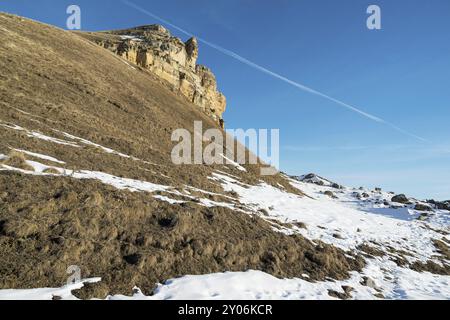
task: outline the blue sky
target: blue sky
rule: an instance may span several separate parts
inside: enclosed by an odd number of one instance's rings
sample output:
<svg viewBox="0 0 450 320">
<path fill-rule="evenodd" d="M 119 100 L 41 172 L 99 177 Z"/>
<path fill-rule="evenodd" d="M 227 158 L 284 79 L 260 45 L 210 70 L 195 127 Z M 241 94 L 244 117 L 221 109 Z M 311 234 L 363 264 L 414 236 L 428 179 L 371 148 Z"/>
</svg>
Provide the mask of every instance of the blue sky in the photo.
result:
<svg viewBox="0 0 450 320">
<path fill-rule="evenodd" d="M 347 185 L 372 187 L 376 186 L 422 198 L 450 199 L 450 1 L 446 0 L 263 0 L 150 0 L 130 0 L 147 10 L 200 37 L 239 54 L 249 60 L 287 78 L 349 104 L 378 117 L 404 130 L 424 138 L 425 142 L 402 133 L 385 124 L 373 121 L 324 98 L 306 92 L 248 66 L 205 45 L 201 45 L 199 62 L 212 68 L 218 79 L 220 89 L 227 96 L 228 104 L 225 120 L 228 128 L 280 128 L 280 156 L 281 170 L 291 174 L 314 172 Z M 119 1 L 102 1 L 5 0 L 0 3 L 0 10 L 25 16 L 64 28 L 67 17 L 65 12 L 68 4 L 78 4 L 82 9 L 82 30 L 108 30 L 159 22 Z M 372 4 L 380 5 L 382 14 L 382 30 L 367 30 L 366 25 L 366 8 Z M 170 28 L 174 34 L 186 40 L 187 36 Z"/>
</svg>

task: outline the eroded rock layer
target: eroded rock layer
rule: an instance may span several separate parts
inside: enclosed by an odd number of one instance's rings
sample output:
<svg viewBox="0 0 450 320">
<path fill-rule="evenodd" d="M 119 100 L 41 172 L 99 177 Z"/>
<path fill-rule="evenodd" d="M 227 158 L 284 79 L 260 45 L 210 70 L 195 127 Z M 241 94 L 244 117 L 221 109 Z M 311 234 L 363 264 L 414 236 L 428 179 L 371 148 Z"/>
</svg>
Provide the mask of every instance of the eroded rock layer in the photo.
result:
<svg viewBox="0 0 450 320">
<path fill-rule="evenodd" d="M 196 38 L 191 38 L 185 42 L 171 35 L 169 31 L 159 25 L 150 25 L 129 29 L 85 34 L 89 39 L 129 61 L 155 74 L 172 85 L 174 89 L 178 90 L 190 101 L 199 107 L 219 124 L 223 125 L 222 116 L 226 107 L 226 98 L 217 88 L 217 84 L 215 76 L 210 69 L 202 65 L 197 65 L 198 51 L 198 43 Z"/>
</svg>

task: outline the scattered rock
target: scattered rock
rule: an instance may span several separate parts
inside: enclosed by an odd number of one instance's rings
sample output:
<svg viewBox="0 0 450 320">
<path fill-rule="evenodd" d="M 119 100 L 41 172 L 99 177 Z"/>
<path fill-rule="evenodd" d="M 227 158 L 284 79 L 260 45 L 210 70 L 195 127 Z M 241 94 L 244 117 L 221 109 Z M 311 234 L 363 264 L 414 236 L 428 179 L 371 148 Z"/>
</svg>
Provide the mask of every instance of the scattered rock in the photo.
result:
<svg viewBox="0 0 450 320">
<path fill-rule="evenodd" d="M 450 261 L 450 248 L 447 244 L 442 241 L 435 239 L 434 238 L 433 243 L 438 252 L 443 255 L 446 260 Z M 441 238 L 444 240 L 445 240 L 445 238 Z"/>
<path fill-rule="evenodd" d="M 21 152 L 17 152 L 19 151 L 12 150 L 8 155 L 8 156 L 5 160 L 1 161 L 0 162 L 1 163 L 8 166 L 28 171 L 34 171 L 34 168 L 26 162 L 26 158 L 24 154 Z"/>
<path fill-rule="evenodd" d="M 137 265 L 141 259 L 141 255 L 136 253 L 137 254 L 132 254 L 124 256 L 123 258 L 128 264 L 133 265 Z"/>
<path fill-rule="evenodd" d="M 297 227 L 303 229 L 307 229 L 307 227 L 305 223 L 301 222 L 294 222 L 291 224 Z"/>
<path fill-rule="evenodd" d="M 420 211 L 432 211 L 432 208 L 430 206 L 423 204 L 417 203 L 414 208 L 415 210 Z"/>
<path fill-rule="evenodd" d="M 404 204 L 409 204 L 410 202 L 408 198 L 403 194 L 398 194 L 400 195 L 394 195 L 396 196 L 392 197 L 391 201 L 394 202 Z"/>
</svg>

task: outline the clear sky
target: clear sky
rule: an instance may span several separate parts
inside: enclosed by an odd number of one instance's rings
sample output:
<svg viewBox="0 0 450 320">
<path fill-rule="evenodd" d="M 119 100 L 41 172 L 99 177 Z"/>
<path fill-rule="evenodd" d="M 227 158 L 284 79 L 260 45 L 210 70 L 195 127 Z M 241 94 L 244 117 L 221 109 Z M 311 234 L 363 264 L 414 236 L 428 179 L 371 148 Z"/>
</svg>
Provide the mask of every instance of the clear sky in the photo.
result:
<svg viewBox="0 0 450 320">
<path fill-rule="evenodd" d="M 380 187 L 422 198 L 450 199 L 450 0 L 223 0 L 129 0 L 143 8 L 204 39 L 236 53 L 251 61 L 291 80 L 351 105 L 428 141 L 425 142 L 399 131 L 386 124 L 374 121 L 325 98 L 306 92 L 205 45 L 200 45 L 200 63 L 210 66 L 218 78 L 219 88 L 227 97 L 228 109 L 224 116 L 228 128 L 280 128 L 280 169 L 290 174 L 314 172 L 343 184 L 354 186 Z M 119 1 L 55 0 L 2 0 L 0 10 L 17 14 L 65 28 L 67 6 L 75 3 L 82 8 L 82 30 L 108 30 L 157 23 L 155 19 Z M 380 5 L 382 16 L 382 30 L 368 30 L 366 26 L 367 7 L 372 4 Z M 169 26 L 173 34 L 187 40 L 187 36 Z"/>
</svg>

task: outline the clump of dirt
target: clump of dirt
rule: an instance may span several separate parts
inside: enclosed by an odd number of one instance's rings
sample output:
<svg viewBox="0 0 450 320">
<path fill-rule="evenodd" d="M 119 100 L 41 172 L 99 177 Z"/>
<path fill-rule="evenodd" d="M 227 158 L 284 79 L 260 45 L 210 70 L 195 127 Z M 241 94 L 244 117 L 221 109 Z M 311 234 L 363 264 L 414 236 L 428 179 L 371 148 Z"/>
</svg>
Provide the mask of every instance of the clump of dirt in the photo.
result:
<svg viewBox="0 0 450 320">
<path fill-rule="evenodd" d="M 420 272 L 430 272 L 435 274 L 446 275 L 450 275 L 450 263 L 449 265 L 450 257 L 450 250 L 448 246 L 444 242 L 440 240 L 434 239 L 433 243 L 436 249 L 441 255 L 435 257 L 440 264 L 436 263 L 435 261 L 429 260 L 425 263 L 418 261 L 415 262 L 409 267 L 413 270 Z"/>
<path fill-rule="evenodd" d="M 128 294 L 135 285 L 150 294 L 156 283 L 182 275 L 254 269 L 265 271 L 279 277 L 298 277 L 307 272 L 313 280 L 346 279 L 352 270 L 361 270 L 365 260 L 360 256 L 351 256 L 330 245 L 313 243 L 298 235 L 288 236 L 273 230 L 270 223 L 260 218 L 222 207 L 207 208 L 188 198 L 181 199 L 186 203 L 172 204 L 155 200 L 151 194 L 120 190 L 93 180 L 77 180 L 61 176 L 34 176 L 10 172 L 0 172 L 0 288 L 27 288 L 60 286 L 66 283 L 68 265 L 79 265 L 83 278 L 102 277 L 102 282 L 77 291 L 77 295 L 84 298 L 119 293 Z M 226 194 L 218 182 L 208 179 L 214 171 L 224 170 L 244 183 L 254 185 L 263 182 L 301 196 L 302 192 L 295 188 L 282 175 L 260 176 L 261 164 L 245 165 L 245 172 L 232 165 L 174 165 L 170 154 L 175 144 L 171 138 L 173 131 L 182 127 L 193 134 L 194 121 L 202 121 L 204 130 L 219 126 L 197 107 L 175 92 L 156 76 L 138 69 L 132 70 L 117 57 L 76 34 L 0 12 L 0 44 L 1 94 L 0 109 L 1 153 L 8 153 L 11 146 L 36 153 L 48 155 L 63 161 L 65 169 L 99 171 L 120 177 L 135 179 L 171 186 L 175 188 L 195 187 L 218 194 L 208 194 L 211 200 L 222 201 Z M 73 137 L 77 136 L 129 156 L 121 156 Z M 44 165 L 55 166 L 54 162 L 39 158 Z M 15 159 L 15 167 L 25 164 L 21 159 Z M 60 140 L 38 139 L 44 135 Z"/>
<path fill-rule="evenodd" d="M 385 255 L 385 252 L 373 246 L 371 246 L 367 244 L 362 244 L 357 247 L 357 249 L 358 249 L 366 254 L 370 257 L 381 257 Z"/>
<path fill-rule="evenodd" d="M 444 259 L 450 261 L 450 249 L 448 245 L 442 241 L 435 239 L 434 238 L 433 243 L 438 252 L 442 255 Z"/>
<path fill-rule="evenodd" d="M 333 192 L 328 190 L 324 192 L 324 195 L 326 195 L 331 198 L 335 199 L 337 198 Z"/>
<path fill-rule="evenodd" d="M 4 159 L 1 163 L 12 167 L 29 171 L 34 171 L 34 168 L 26 162 L 26 158 L 24 154 L 15 150 L 12 150 L 8 155 L 6 159 Z"/>
<path fill-rule="evenodd" d="M 89 285 L 75 293 L 81 298 L 103 297 L 107 294 L 129 294 L 134 286 L 141 288 L 145 294 L 151 294 L 156 283 L 187 274 L 202 274 L 229 271 L 261 270 L 283 278 L 298 277 L 307 272 L 312 281 L 330 278 L 345 279 L 351 270 L 361 270 L 365 264 L 361 256 L 350 257 L 344 251 L 323 243 L 314 244 L 300 235 L 289 236 L 272 230 L 271 224 L 258 217 L 220 207 L 206 208 L 193 202 L 175 205 L 153 199 L 149 193 L 118 190 L 93 180 L 80 181 L 66 177 L 45 176 L 40 177 L 8 172 L 0 172 L 0 194 L 7 194 L 0 205 L 0 251 L 0 288 L 28 288 L 61 286 L 67 279 L 66 268 L 71 265 L 79 265 L 83 278 L 102 277 L 102 283 Z"/>
</svg>

